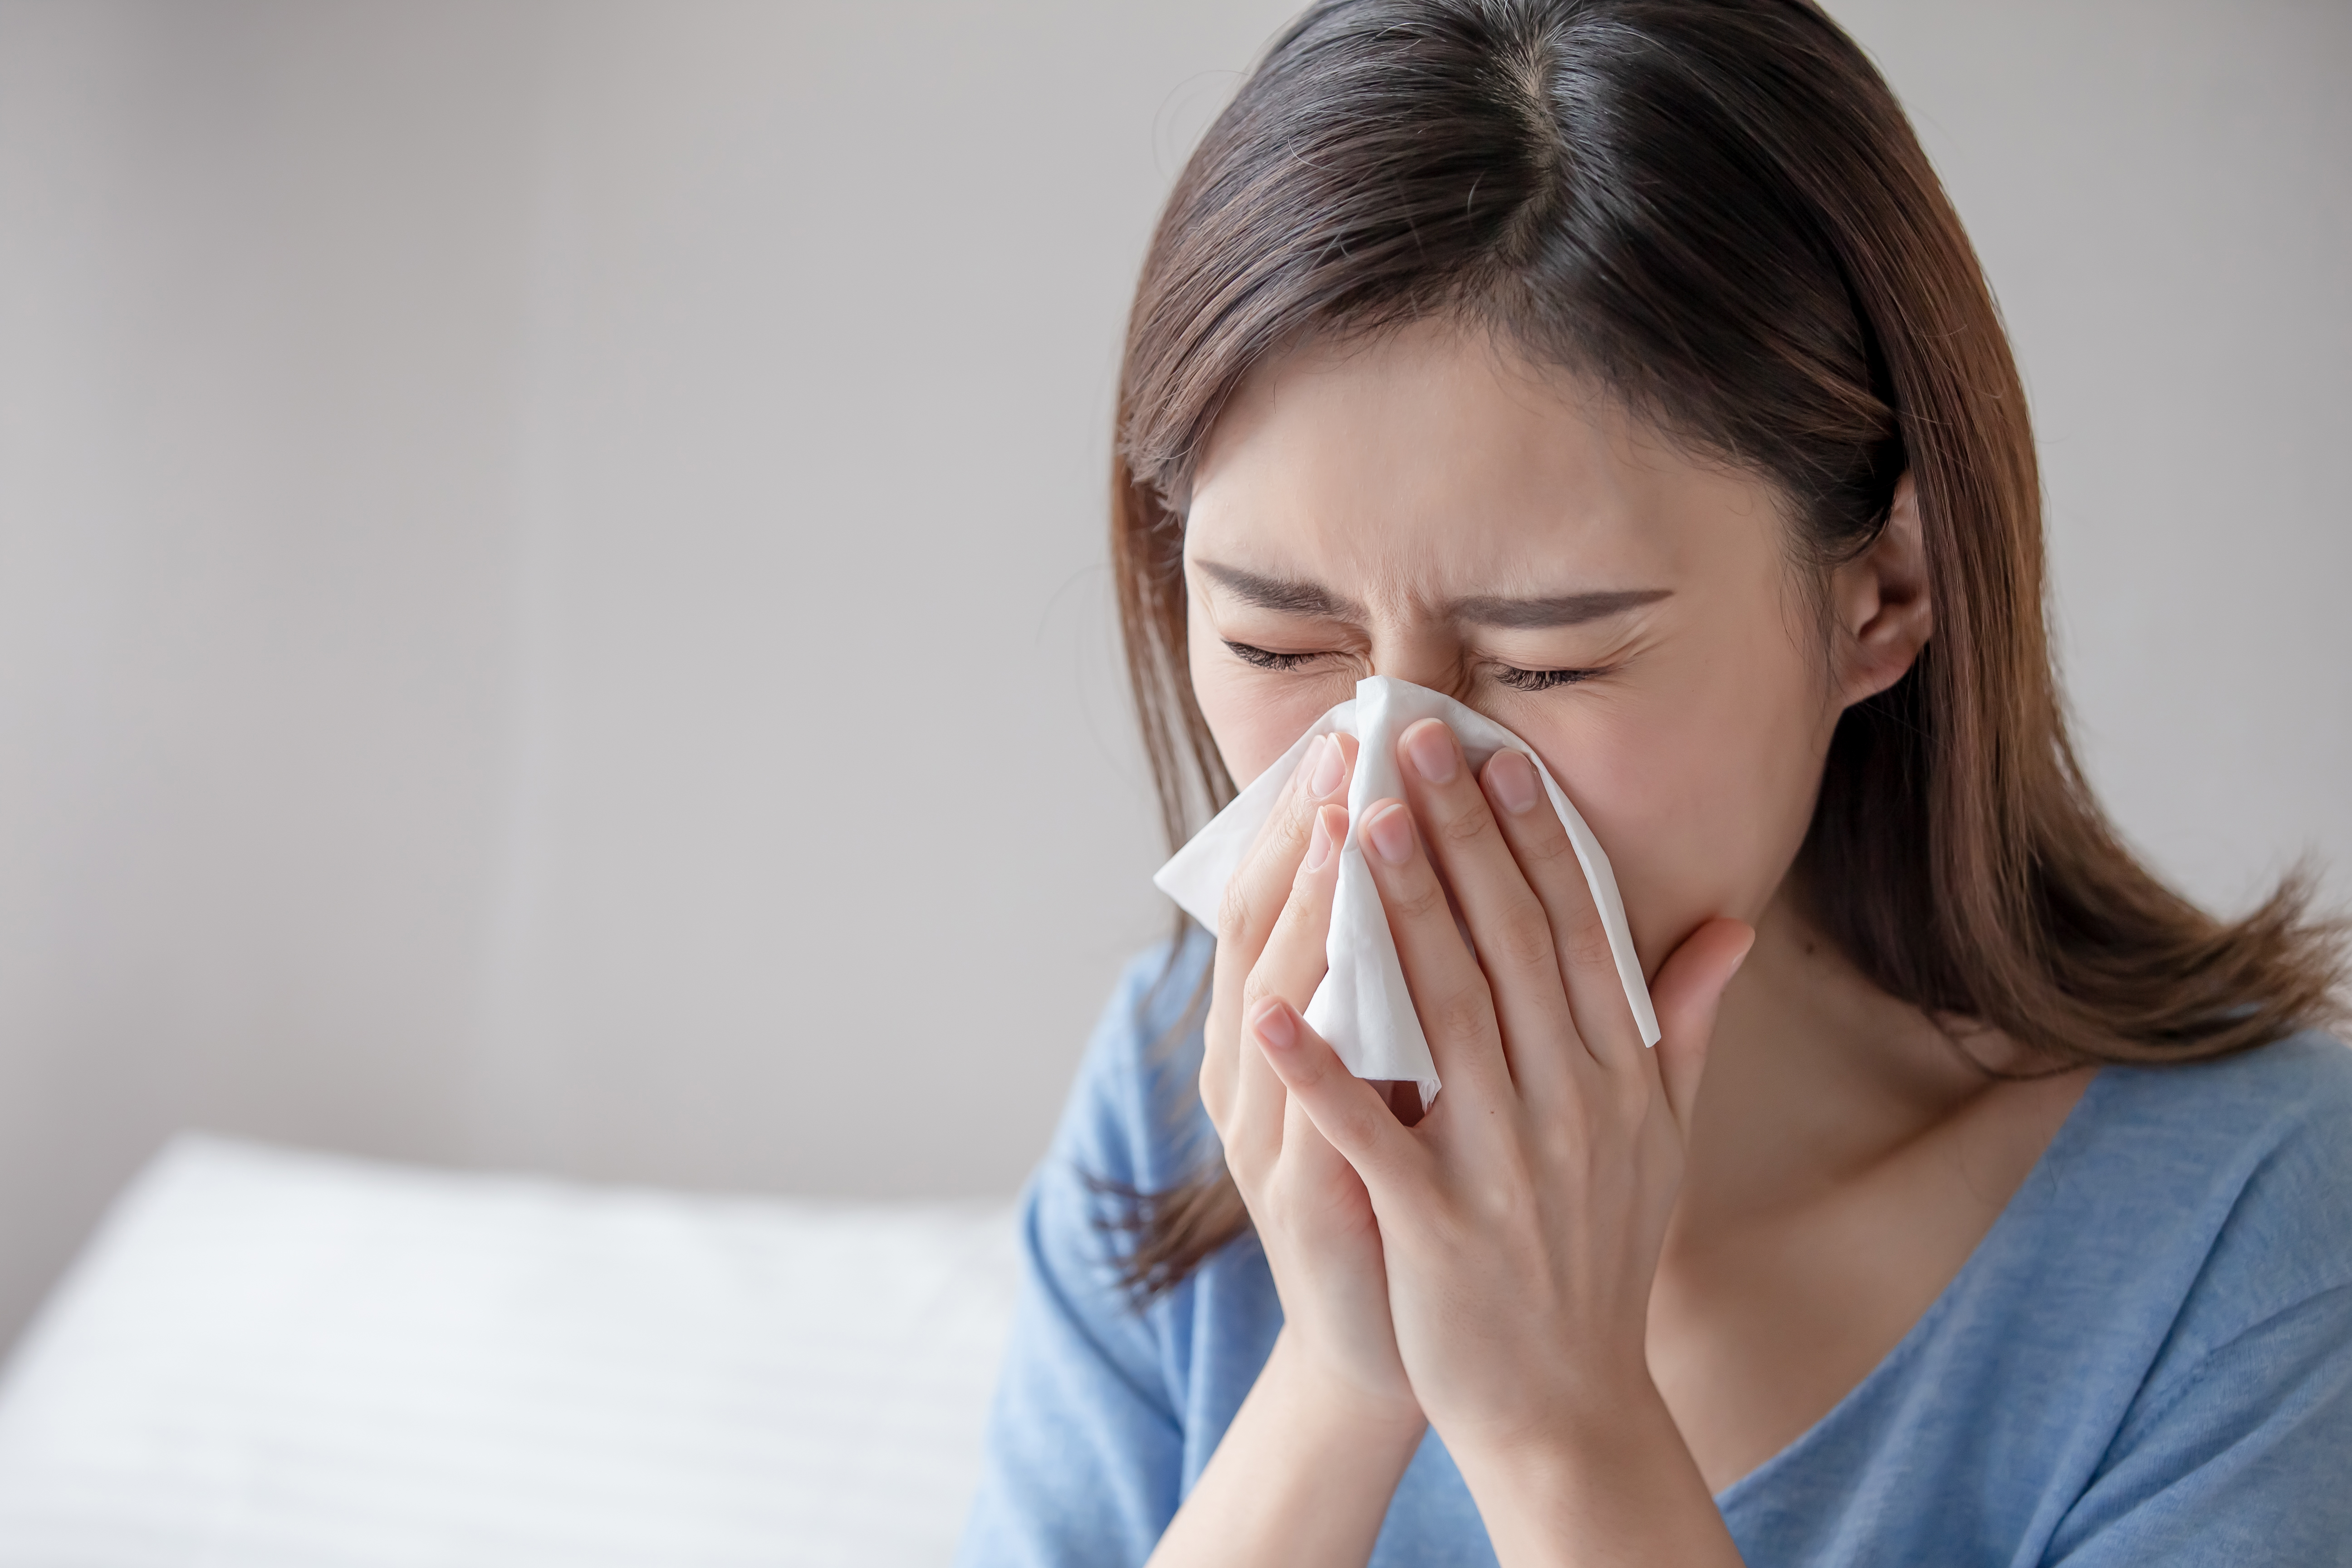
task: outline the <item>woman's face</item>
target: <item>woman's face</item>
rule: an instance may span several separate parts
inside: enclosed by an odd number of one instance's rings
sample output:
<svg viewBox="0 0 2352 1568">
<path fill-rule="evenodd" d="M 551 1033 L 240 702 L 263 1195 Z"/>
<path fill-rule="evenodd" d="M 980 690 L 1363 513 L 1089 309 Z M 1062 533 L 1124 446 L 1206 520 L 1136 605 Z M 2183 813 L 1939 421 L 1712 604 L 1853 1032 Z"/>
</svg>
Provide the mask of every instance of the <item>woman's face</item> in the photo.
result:
<svg viewBox="0 0 2352 1568">
<path fill-rule="evenodd" d="M 1388 675 L 1448 693 L 1515 731 L 1539 753 L 1610 854 L 1645 969 L 1652 971 L 1700 921 L 1722 913 L 1754 921 L 1775 893 L 1805 834 L 1836 714 L 1860 692 L 1825 652 L 1822 622 L 1794 572 L 1778 493 L 1766 482 L 1695 459 L 1563 375 L 1537 372 L 1488 339 L 1433 321 L 1359 345 L 1302 349 L 1254 374 L 1219 418 L 1196 472 L 1185 542 L 1191 679 L 1221 752 L 1237 782 L 1255 778 L 1363 676 Z"/>
</svg>

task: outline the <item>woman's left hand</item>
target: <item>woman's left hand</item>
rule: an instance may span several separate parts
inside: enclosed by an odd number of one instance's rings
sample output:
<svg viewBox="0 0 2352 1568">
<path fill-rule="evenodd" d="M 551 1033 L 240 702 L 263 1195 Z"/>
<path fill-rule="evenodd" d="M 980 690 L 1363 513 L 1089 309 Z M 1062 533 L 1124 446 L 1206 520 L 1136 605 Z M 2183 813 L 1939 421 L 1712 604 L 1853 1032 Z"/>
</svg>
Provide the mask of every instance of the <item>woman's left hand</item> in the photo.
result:
<svg viewBox="0 0 2352 1568">
<path fill-rule="evenodd" d="M 1375 804 L 1359 828 L 1444 1089 L 1426 1117 L 1410 1130 L 1303 1025 L 1287 1049 L 1269 1054 L 1286 1087 L 1363 1179 L 1380 1226 L 1399 1351 L 1416 1397 L 1467 1476 L 1491 1458 L 1625 1439 L 1651 1411 L 1664 1416 L 1645 1357 L 1647 1298 L 1684 1165 L 1685 1135 L 1718 1000 L 1754 938 L 1745 923 L 1719 918 L 1701 925 L 1663 965 L 1651 990 L 1664 1037 L 1646 1050 L 1622 990 L 1604 930 L 1567 835 L 1528 759 L 1504 751 L 1475 779 L 1450 730 L 1434 719 L 1408 729 L 1398 746 L 1411 801 Z M 1465 946 L 1446 896 L 1450 886 L 1476 951 Z"/>
</svg>

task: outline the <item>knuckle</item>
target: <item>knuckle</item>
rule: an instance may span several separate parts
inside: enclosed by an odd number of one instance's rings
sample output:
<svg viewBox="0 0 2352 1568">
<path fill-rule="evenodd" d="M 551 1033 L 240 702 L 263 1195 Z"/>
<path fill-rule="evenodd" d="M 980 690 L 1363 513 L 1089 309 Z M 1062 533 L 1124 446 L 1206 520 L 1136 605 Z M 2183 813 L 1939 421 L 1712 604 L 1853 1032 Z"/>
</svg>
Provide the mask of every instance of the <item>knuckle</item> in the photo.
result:
<svg viewBox="0 0 2352 1568">
<path fill-rule="evenodd" d="M 1576 859 L 1573 843 L 1562 826 L 1554 821 L 1517 847 L 1516 853 L 1523 868 L 1528 870 L 1565 875 L 1571 869 L 1580 878 L 1582 868 Z"/>
<path fill-rule="evenodd" d="M 1307 794 L 1302 781 L 1295 781 L 1272 813 L 1264 832 L 1262 853 L 1276 857 L 1294 857 L 1302 852 L 1317 805 Z"/>
<path fill-rule="evenodd" d="M 1515 900 L 1499 920 L 1494 938 L 1495 953 L 1507 964 L 1524 970 L 1540 971 L 1550 967 L 1555 958 L 1554 937 L 1540 903 L 1531 899 Z"/>
<path fill-rule="evenodd" d="M 1475 1038 L 1492 1027 L 1494 1016 L 1491 999 L 1483 985 L 1463 987 L 1440 999 L 1426 1020 L 1442 1037 L 1453 1040 Z"/>
<path fill-rule="evenodd" d="M 1493 818 L 1482 801 L 1471 800 L 1438 823 L 1438 837 L 1447 845 L 1466 845 L 1485 836 L 1493 826 Z"/>
<path fill-rule="evenodd" d="M 1524 1173 L 1513 1163 L 1475 1185 L 1471 1194 L 1469 1205 L 1475 1231 L 1489 1237 L 1496 1233 L 1510 1234 L 1523 1228 L 1527 1211 L 1530 1205 L 1530 1187 Z"/>
<path fill-rule="evenodd" d="M 1262 953 L 1276 951 L 1281 944 L 1307 942 L 1318 931 L 1322 906 L 1298 890 L 1293 890 L 1274 916 Z"/>
<path fill-rule="evenodd" d="M 1289 893 L 1307 878 L 1303 866 L 1307 818 L 1296 810 L 1287 808 L 1269 825 L 1265 837 L 1229 880 L 1219 902 L 1216 933 L 1221 942 L 1247 942 L 1270 930 Z"/>
<path fill-rule="evenodd" d="M 1561 955 L 1572 971 L 1613 966 L 1614 956 L 1606 930 L 1595 912 L 1572 921 L 1559 936 L 1559 943 Z"/>
<path fill-rule="evenodd" d="M 1446 901 L 1443 887 L 1423 868 L 1416 875 L 1408 877 L 1390 896 L 1389 906 L 1392 913 L 1408 921 L 1416 921 L 1446 912 Z"/>
<path fill-rule="evenodd" d="M 1353 1150 L 1366 1149 L 1371 1145 L 1377 1130 L 1373 1118 L 1375 1109 L 1360 1102 L 1352 1102 L 1332 1114 L 1331 1122 L 1335 1146 Z"/>
<path fill-rule="evenodd" d="M 1254 922 L 1254 902 L 1250 895 L 1249 879 L 1245 872 L 1233 878 L 1228 883 L 1220 900 L 1217 918 L 1217 935 L 1221 942 L 1244 942 Z"/>
<path fill-rule="evenodd" d="M 1262 958 L 1242 981 L 1235 1026 L 1236 1041 L 1242 1044 L 1248 1044 L 1253 1033 L 1249 1020 L 1258 1003 L 1268 997 L 1283 994 L 1277 984 L 1281 968 L 1280 963 L 1266 962 Z M 1275 946 L 1275 938 L 1270 938 L 1266 945 L 1271 951 Z"/>
</svg>

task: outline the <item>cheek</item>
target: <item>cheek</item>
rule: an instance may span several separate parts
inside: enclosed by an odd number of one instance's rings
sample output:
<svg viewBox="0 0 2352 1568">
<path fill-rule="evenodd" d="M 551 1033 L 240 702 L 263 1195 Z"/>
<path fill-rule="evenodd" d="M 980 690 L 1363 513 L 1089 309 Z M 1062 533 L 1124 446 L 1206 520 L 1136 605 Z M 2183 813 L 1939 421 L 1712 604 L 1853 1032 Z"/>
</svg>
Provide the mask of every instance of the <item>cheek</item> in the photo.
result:
<svg viewBox="0 0 2352 1568">
<path fill-rule="evenodd" d="M 1827 731 L 1815 686 L 1791 650 L 1762 669 L 1754 661 L 1727 662 L 1672 696 L 1595 710 L 1579 731 L 1540 750 L 1609 855 L 1645 970 L 1652 972 L 1699 921 L 1722 914 L 1754 921 L 1772 898 L 1802 841 L 1817 790 Z"/>
<path fill-rule="evenodd" d="M 1328 681 L 1290 676 L 1276 677 L 1253 669 L 1226 655 L 1213 635 L 1194 627 L 1188 658 L 1194 695 L 1235 787 L 1244 787 L 1281 756 L 1327 710 L 1352 694 L 1352 680 L 1343 677 Z"/>
</svg>

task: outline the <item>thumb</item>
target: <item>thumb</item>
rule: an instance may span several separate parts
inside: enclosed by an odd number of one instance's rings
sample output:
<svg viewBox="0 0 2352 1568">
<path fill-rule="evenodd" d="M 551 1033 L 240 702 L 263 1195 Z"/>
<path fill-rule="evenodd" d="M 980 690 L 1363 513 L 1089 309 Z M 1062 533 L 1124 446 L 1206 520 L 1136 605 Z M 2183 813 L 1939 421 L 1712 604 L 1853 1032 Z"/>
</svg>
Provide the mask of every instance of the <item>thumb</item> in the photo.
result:
<svg viewBox="0 0 2352 1568">
<path fill-rule="evenodd" d="M 1664 963 L 1651 989 L 1661 1032 L 1655 1056 L 1671 1111 L 1680 1130 L 1686 1136 L 1723 992 L 1754 944 L 1753 927 L 1732 918 L 1716 918 L 1700 924 Z"/>
</svg>

